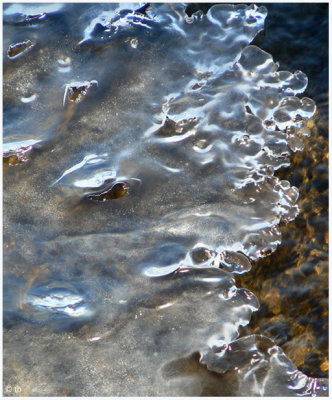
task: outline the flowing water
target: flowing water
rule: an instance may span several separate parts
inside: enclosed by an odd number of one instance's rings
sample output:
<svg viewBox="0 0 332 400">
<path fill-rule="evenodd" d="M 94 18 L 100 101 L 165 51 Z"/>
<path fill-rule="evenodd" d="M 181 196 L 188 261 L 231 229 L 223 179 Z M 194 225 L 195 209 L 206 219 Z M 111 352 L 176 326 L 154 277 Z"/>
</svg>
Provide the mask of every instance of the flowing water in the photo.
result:
<svg viewBox="0 0 332 400">
<path fill-rule="evenodd" d="M 4 4 L 3 74 L 4 122 L 4 395 L 54 396 L 245 395 L 327 395 L 327 380 L 304 376 L 296 367 L 264 326 L 269 323 L 256 318 L 258 328 L 245 328 L 267 297 L 244 279 L 255 275 L 261 258 L 274 252 L 281 243 L 281 230 L 300 213 L 301 197 L 295 183 L 282 173 L 306 145 L 308 132 L 314 131 L 315 102 L 303 94 L 309 81 L 303 72 L 281 70 L 270 54 L 250 42 L 263 30 L 268 11 L 264 6 L 216 5 L 203 12 L 190 13 L 182 4 L 154 4 L 148 6 L 122 3 L 72 4 Z M 268 286 L 267 274 L 256 278 L 273 299 L 278 286 Z"/>
<path fill-rule="evenodd" d="M 269 4 L 265 32 L 255 43 L 265 50 L 274 55 L 280 64 L 280 68 L 300 69 L 308 75 L 310 81 L 305 93 L 316 102 L 317 111 L 311 122 L 310 136 L 305 139 L 305 148 L 291 156 L 291 167 L 277 173 L 280 178 L 288 180 L 299 189 L 298 204 L 301 212 L 296 219 L 286 226 L 282 227 L 282 242 L 273 256 L 260 260 L 239 284 L 251 289 L 260 300 L 260 311 L 254 314 L 250 324 L 256 333 L 264 333 L 274 339 L 297 366 L 305 373 L 311 376 L 328 377 L 328 206 L 328 22 L 328 4 L 302 4 L 300 8 L 290 4 Z M 272 285 L 277 296 L 269 295 Z"/>
</svg>

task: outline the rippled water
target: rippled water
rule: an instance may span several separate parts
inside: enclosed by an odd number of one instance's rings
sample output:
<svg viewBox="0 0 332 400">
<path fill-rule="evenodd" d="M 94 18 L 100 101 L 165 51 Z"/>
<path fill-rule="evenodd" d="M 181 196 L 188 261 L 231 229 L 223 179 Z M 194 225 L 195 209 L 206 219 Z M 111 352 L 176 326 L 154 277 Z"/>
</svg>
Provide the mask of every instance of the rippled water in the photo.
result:
<svg viewBox="0 0 332 400">
<path fill-rule="evenodd" d="M 216 373 L 226 395 L 286 395 L 326 393 L 326 382 L 308 377 L 301 373 L 274 342 L 264 336 L 254 335 L 238 338 L 240 327 L 248 324 L 260 303 L 251 291 L 236 286 L 233 274 L 246 274 L 251 268 L 251 261 L 272 253 L 281 242 L 279 223 L 292 221 L 299 212 L 297 188 L 274 175 L 275 171 L 290 165 L 291 150 L 298 150 L 306 133 L 305 122 L 316 112 L 314 101 L 302 95 L 309 81 L 302 72 L 279 71 L 271 55 L 250 43 L 263 28 L 267 10 L 263 7 L 236 5 L 216 5 L 205 14 L 198 12 L 189 17 L 181 4 L 154 4 L 150 7 L 119 4 L 66 4 L 9 4 L 4 6 L 4 243 L 4 387 L 19 388 L 22 395 L 63 395 L 80 396 L 201 395 L 207 385 L 205 380 L 182 367 L 187 359 L 197 354 L 201 366 Z"/>
<path fill-rule="evenodd" d="M 282 242 L 273 256 L 258 260 L 253 267 L 250 273 L 241 276 L 241 282 L 237 281 L 237 285 L 249 288 L 260 299 L 260 310 L 254 313 L 249 326 L 257 333 L 266 334 L 282 347 L 287 355 L 301 371 L 311 376 L 328 377 L 328 269 L 328 95 L 328 8 L 327 4 L 302 4 L 301 8 L 292 4 L 267 4 L 268 12 L 264 33 L 254 43 L 272 54 L 280 63 L 280 68 L 300 69 L 309 76 L 309 84 L 306 92 L 315 102 L 318 110 L 311 122 L 310 135 L 304 139 L 305 149 L 300 152 L 293 153 L 291 157 L 291 168 L 281 169 L 277 174 L 280 179 L 286 179 L 298 188 L 300 193 L 298 201 L 300 213 L 295 220 L 281 228 L 282 234 Z"/>
</svg>

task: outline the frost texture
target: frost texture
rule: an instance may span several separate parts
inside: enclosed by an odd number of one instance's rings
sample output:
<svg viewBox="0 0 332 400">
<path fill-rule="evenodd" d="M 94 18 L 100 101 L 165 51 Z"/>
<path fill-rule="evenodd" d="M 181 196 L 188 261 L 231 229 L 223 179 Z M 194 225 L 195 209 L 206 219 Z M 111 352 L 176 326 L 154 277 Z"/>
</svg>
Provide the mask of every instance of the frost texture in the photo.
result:
<svg viewBox="0 0 332 400">
<path fill-rule="evenodd" d="M 254 259 L 273 251 L 280 242 L 279 221 L 296 217 L 298 190 L 272 176 L 274 170 L 289 164 L 288 127 L 301 127 L 301 122 L 314 114 L 315 107 L 311 99 L 295 97 L 306 89 L 307 80 L 303 73 L 279 71 L 271 56 L 250 43 L 264 25 L 267 10 L 263 7 L 236 5 L 213 6 L 206 15 L 199 13 L 188 19 L 183 5 L 157 3 L 147 10 L 116 9 L 116 4 L 64 4 L 51 11 L 28 11 L 42 8 L 34 5 L 9 6 L 4 12 L 4 57 L 17 29 L 36 43 L 30 51 L 14 60 L 6 59 L 4 86 L 4 141 L 11 154 L 25 143 L 39 143 L 28 163 L 9 170 L 5 178 L 4 235 L 20 246 L 10 245 L 5 252 L 6 322 L 5 365 L 6 377 L 19 376 L 11 371 L 10 361 L 13 356 L 20 367 L 19 381 L 32 382 L 28 395 L 61 395 L 65 393 L 77 396 L 153 395 L 186 394 L 190 384 L 175 388 L 163 376 L 163 367 L 172 361 L 198 351 L 205 354 L 236 340 L 239 326 L 248 324 L 251 314 L 259 306 L 256 297 L 246 290 L 236 288 L 230 271 L 240 273 L 250 268 L 243 254 Z M 113 197 L 108 193 L 116 183 L 124 183 L 127 191 L 125 196 Z M 226 271 L 218 268 L 225 260 L 229 253 Z M 193 254 L 197 248 L 203 249 L 201 259 Z M 27 329 L 26 339 L 22 340 L 22 329 Z M 33 361 L 33 367 L 25 361 L 24 356 Z"/>
</svg>

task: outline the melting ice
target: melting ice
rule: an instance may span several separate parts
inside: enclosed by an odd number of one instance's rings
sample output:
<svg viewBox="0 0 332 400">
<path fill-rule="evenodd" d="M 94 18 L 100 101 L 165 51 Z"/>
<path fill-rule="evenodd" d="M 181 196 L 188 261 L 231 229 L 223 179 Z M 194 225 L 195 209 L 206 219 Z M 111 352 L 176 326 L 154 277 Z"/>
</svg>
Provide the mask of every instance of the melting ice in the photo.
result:
<svg viewBox="0 0 332 400">
<path fill-rule="evenodd" d="M 226 355 L 226 350 L 240 343 L 250 361 L 253 338 L 238 339 L 239 327 L 247 325 L 253 312 L 259 308 L 258 300 L 247 290 L 236 287 L 232 273 L 244 273 L 250 269 L 250 261 L 275 250 L 280 241 L 279 221 L 293 219 L 297 213 L 297 189 L 273 176 L 275 169 L 289 165 L 288 128 L 297 128 L 316 111 L 311 99 L 295 97 L 304 92 L 308 81 L 303 73 L 280 71 L 270 55 L 250 43 L 263 28 L 267 12 L 263 6 L 215 5 L 205 14 L 198 12 L 189 18 L 185 13 L 185 6 L 177 4 L 154 4 L 150 7 L 126 6 L 107 3 L 87 4 L 65 4 L 56 7 L 4 6 L 4 137 L 7 142 L 28 140 L 33 150 L 27 163 L 8 170 L 4 178 L 4 240 L 12 243 L 4 253 L 4 280 L 10 290 L 5 311 L 4 379 L 11 383 L 15 376 L 21 386 L 30 381 L 27 395 L 45 396 L 64 395 L 82 396 L 199 395 L 201 387 L 197 377 L 169 374 L 171 364 L 198 351 L 207 368 L 222 373 L 243 367 Z M 269 387 L 262 386 L 260 379 L 271 379 L 262 373 L 256 385 L 234 385 L 232 394 L 298 393 L 305 385 L 296 385 L 296 369 L 282 369 L 282 362 L 270 360 L 261 362 L 271 366 L 273 378 Z M 17 35 L 36 44 L 18 57 L 8 57 L 6 51 L 16 45 Z M 256 376 L 255 362 L 244 365 L 250 376 Z M 20 374 L 12 371 L 14 358 Z M 40 329 L 41 311 L 46 318 Z M 271 342 L 264 349 L 276 348 Z"/>
</svg>

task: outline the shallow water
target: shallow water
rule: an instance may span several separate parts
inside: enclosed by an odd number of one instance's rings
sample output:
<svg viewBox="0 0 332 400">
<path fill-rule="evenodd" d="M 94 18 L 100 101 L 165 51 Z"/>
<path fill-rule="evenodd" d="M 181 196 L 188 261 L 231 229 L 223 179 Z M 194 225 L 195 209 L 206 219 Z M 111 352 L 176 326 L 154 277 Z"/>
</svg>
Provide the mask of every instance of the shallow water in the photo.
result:
<svg viewBox="0 0 332 400">
<path fill-rule="evenodd" d="M 306 94 L 316 101 L 317 111 L 313 119 L 310 131 L 310 136 L 305 139 L 305 149 L 291 155 L 291 167 L 278 171 L 277 175 L 282 179 L 286 179 L 298 188 L 300 193 L 298 201 L 300 213 L 294 221 L 282 228 L 282 242 L 273 256 L 258 261 L 249 274 L 243 275 L 244 280 L 237 283 L 251 289 L 260 300 L 260 310 L 253 315 L 250 325 L 256 333 L 264 333 L 274 340 L 281 347 L 300 370 L 311 376 L 328 377 L 328 240 L 328 55 L 327 49 L 328 37 L 328 6 L 324 4 L 302 4 L 300 10 L 292 4 L 267 4 L 269 13 L 264 32 L 254 43 L 275 56 L 280 64 L 280 68 L 300 69 L 310 78 Z M 269 295 L 272 286 L 277 297 Z M 281 18 L 285 14 L 289 18 Z"/>
<path fill-rule="evenodd" d="M 264 336 L 249 336 L 238 339 L 240 327 L 247 325 L 259 305 L 256 295 L 235 284 L 234 274 L 243 274 L 251 269 L 250 262 L 273 252 L 281 242 L 280 221 L 289 222 L 299 213 L 298 190 L 287 181 L 273 176 L 274 172 L 290 164 L 289 142 L 298 147 L 303 123 L 314 114 L 316 108 L 312 99 L 295 97 L 306 89 L 307 79 L 303 73 L 277 72 L 278 66 L 269 54 L 249 44 L 263 28 L 267 12 L 264 7 L 219 5 L 211 8 L 206 16 L 200 13 L 187 17 L 184 6 L 177 4 L 157 4 L 147 9 L 132 5 L 102 4 L 64 4 L 50 5 L 7 5 L 4 9 L 4 285 L 4 369 L 5 387 L 19 387 L 21 395 L 196 395 L 209 393 L 207 370 L 217 373 L 221 387 L 227 388 L 221 395 L 325 393 L 326 382 L 309 379 L 301 373 L 274 343 Z M 182 361 L 198 353 L 205 380 L 180 368 Z"/>
</svg>

